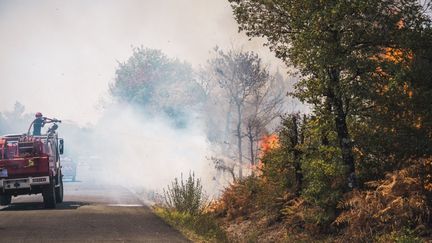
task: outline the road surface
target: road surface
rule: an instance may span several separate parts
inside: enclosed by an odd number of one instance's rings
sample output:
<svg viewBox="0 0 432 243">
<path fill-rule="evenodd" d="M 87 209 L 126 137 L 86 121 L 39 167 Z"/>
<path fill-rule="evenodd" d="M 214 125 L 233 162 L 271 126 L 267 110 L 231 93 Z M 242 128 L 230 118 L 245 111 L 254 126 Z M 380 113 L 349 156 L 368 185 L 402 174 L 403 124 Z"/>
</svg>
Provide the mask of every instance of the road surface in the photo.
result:
<svg viewBox="0 0 432 243">
<path fill-rule="evenodd" d="M 6 207 L 0 207 L 0 242 L 189 242 L 181 234 L 172 228 L 151 212 L 149 208 L 142 203 L 135 194 L 120 186 L 106 186 L 81 182 L 65 182 L 65 194 L 63 203 L 57 205 L 57 209 L 44 209 L 41 195 L 23 196 L 12 198 L 12 204 Z"/>
</svg>

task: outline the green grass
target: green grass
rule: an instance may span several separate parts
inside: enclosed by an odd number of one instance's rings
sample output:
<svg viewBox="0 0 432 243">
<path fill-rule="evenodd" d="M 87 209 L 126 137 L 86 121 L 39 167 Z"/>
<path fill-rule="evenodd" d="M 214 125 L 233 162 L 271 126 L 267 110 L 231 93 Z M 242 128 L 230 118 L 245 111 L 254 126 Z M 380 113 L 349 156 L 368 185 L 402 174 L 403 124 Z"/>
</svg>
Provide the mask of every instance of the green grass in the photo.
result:
<svg viewBox="0 0 432 243">
<path fill-rule="evenodd" d="M 153 207 L 154 212 L 166 222 L 178 230 L 192 241 L 195 242 L 228 242 L 225 232 L 221 229 L 213 216 L 205 213 L 194 215 L 187 213 L 179 212 L 175 210 L 171 210 L 161 207 L 155 206 L 157 207 Z"/>
</svg>

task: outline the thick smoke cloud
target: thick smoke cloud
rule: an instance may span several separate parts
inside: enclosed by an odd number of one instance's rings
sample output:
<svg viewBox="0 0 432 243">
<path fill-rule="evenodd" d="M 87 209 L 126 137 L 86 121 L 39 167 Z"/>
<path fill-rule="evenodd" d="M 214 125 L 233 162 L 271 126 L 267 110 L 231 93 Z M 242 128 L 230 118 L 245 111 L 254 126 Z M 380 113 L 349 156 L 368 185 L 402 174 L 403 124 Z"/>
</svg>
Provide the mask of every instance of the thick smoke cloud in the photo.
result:
<svg viewBox="0 0 432 243">
<path fill-rule="evenodd" d="M 185 176 L 191 171 L 204 180 L 208 192 L 212 193 L 213 187 L 211 180 L 207 175 L 214 174 L 214 169 L 206 159 L 209 152 L 207 140 L 204 133 L 202 121 L 190 115 L 186 126 L 178 128 L 167 117 L 150 117 L 143 113 L 141 109 L 126 105 L 116 105 L 109 106 L 98 124 L 85 135 L 91 150 L 83 161 L 91 168 L 86 172 L 92 175 L 81 174 L 81 178 L 98 183 L 123 185 L 129 187 L 142 187 L 149 190 L 160 191 L 176 177 Z"/>
<path fill-rule="evenodd" d="M 131 46 L 142 46 L 161 50 L 169 56 L 188 61 L 196 67 L 206 62 L 210 50 L 216 45 L 226 48 L 233 46 L 253 50 L 270 60 L 273 55 L 257 41 L 249 42 L 245 35 L 237 33 L 237 25 L 232 15 L 232 11 L 227 1 L 213 0 L 162 0 L 151 0 L 141 1 L 135 0 L 117 1 L 113 0 L 99 1 L 64 1 L 42 0 L 40 1 L 0 1 L 0 33 L 1 39 L 0 54 L 0 112 L 11 108 L 16 101 L 20 102 L 30 111 L 39 111 L 84 124 L 88 122 L 95 123 L 100 114 L 98 107 L 101 97 L 107 98 L 108 84 L 113 81 L 117 60 L 122 61 L 128 58 L 132 52 Z"/>
</svg>

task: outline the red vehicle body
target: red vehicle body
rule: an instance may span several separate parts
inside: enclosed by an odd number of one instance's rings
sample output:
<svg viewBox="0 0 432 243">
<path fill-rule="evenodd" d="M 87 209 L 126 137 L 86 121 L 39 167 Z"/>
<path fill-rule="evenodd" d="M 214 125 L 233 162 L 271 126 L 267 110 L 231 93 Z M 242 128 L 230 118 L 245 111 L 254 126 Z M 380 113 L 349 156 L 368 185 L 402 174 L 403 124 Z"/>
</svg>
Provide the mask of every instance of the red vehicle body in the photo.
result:
<svg viewBox="0 0 432 243">
<path fill-rule="evenodd" d="M 58 138 L 56 131 L 40 136 L 18 135 L 8 135 L 0 137 L 0 205 L 7 205 L 11 203 L 12 196 L 42 193 L 44 202 L 46 208 L 55 208 L 57 203 L 63 202 L 63 186 L 60 160 L 60 156 L 63 152 L 63 140 Z"/>
</svg>

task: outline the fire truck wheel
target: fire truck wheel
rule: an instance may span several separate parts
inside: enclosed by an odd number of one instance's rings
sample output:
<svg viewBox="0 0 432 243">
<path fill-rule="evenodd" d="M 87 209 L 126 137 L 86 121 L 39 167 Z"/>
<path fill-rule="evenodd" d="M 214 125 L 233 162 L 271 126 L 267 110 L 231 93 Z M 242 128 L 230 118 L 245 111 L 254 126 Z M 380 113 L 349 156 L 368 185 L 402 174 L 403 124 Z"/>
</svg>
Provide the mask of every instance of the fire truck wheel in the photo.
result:
<svg viewBox="0 0 432 243">
<path fill-rule="evenodd" d="M 43 189 L 42 196 L 43 194 L 43 199 L 45 208 L 49 208 L 51 209 L 56 208 L 56 199 L 55 186 L 54 179 L 49 180 L 51 181 L 49 185 Z"/>
<path fill-rule="evenodd" d="M 55 194 L 56 202 L 58 203 L 62 203 L 63 201 L 63 194 L 64 192 L 62 179 L 60 179 L 60 181 L 59 186 L 55 188 L 55 192 L 56 196 Z"/>
<path fill-rule="evenodd" d="M 11 202 L 11 200 L 12 196 L 10 195 L 0 195 L 0 205 L 5 206 L 10 204 Z"/>
</svg>

